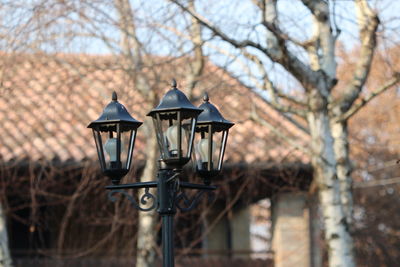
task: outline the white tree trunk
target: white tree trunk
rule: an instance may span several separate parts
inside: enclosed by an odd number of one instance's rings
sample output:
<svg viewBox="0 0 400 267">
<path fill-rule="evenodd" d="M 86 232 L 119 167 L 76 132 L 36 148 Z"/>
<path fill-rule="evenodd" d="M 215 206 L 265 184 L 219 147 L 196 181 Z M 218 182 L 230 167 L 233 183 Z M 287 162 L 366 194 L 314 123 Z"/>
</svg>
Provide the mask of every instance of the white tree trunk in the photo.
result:
<svg viewBox="0 0 400 267">
<path fill-rule="evenodd" d="M 156 96 L 154 91 L 149 90 L 147 81 L 142 71 L 143 65 L 141 50 L 141 44 L 136 35 L 136 31 L 133 14 L 133 10 L 129 0 L 113 0 L 119 16 L 119 25 L 121 33 L 121 49 L 123 56 L 123 62 L 135 71 L 127 73 L 135 82 L 135 88 L 144 98 L 148 100 L 149 106 L 155 105 Z M 136 267 L 151 267 L 155 266 L 156 253 L 155 255 L 156 247 L 155 221 L 156 215 L 154 211 L 144 212 L 139 211 L 137 242 Z M 151 119 L 147 119 L 141 128 L 146 134 L 146 151 L 145 149 L 146 159 L 145 168 L 139 181 L 144 182 L 156 180 L 157 162 L 157 140 L 152 126 Z M 139 198 L 144 192 L 144 190 L 138 190 Z M 151 190 L 153 195 L 155 190 Z"/>
<path fill-rule="evenodd" d="M 312 137 L 312 145 L 313 155 L 312 162 L 315 177 L 318 187 L 319 197 L 325 229 L 325 239 L 328 245 L 329 267 L 351 267 L 355 266 L 353 255 L 352 240 L 348 230 L 343 210 L 341 206 L 339 184 L 336 175 L 336 161 L 334 151 L 334 142 L 331 134 L 328 114 L 326 110 L 318 111 L 308 112 L 308 120 Z"/>
<path fill-rule="evenodd" d="M 188 71 L 186 75 L 187 87 L 187 95 L 189 100 L 193 101 L 193 92 L 196 85 L 202 74 L 204 69 L 205 59 L 203 53 L 202 46 L 204 42 L 202 37 L 202 33 L 201 24 L 197 20 L 192 17 L 191 19 L 190 32 L 189 30 L 190 36 L 190 41 L 192 42 L 194 55 L 192 60 L 190 62 L 188 67 Z M 189 6 L 195 10 L 194 0 L 189 1 Z"/>
<path fill-rule="evenodd" d="M 151 267 L 155 266 L 155 262 L 156 256 L 155 252 L 156 244 L 156 234 L 154 228 L 155 228 L 156 218 L 155 210 L 144 212 L 139 211 L 138 231 L 137 240 L 137 244 L 136 267 Z M 156 179 L 157 163 L 157 153 L 158 149 L 157 144 L 157 140 L 149 118 L 145 123 L 144 127 L 147 133 L 146 151 L 146 165 L 141 178 L 141 182 L 152 181 Z M 140 196 L 145 192 L 141 189 L 138 196 Z M 152 194 L 155 194 L 154 189 Z"/>
<path fill-rule="evenodd" d="M 3 210 L 3 208 L 1 204 L 0 205 L 0 267 L 8 267 L 12 266 L 12 260 L 10 254 L 8 239 L 8 236 L 6 224 L 6 216 Z"/>
<path fill-rule="evenodd" d="M 353 206 L 352 185 L 352 181 L 351 174 L 352 168 L 349 156 L 348 132 L 347 127 L 347 121 L 340 122 L 331 122 L 332 135 L 334 139 L 334 149 L 337 165 L 336 167 L 338 180 L 339 180 L 340 196 L 341 202 L 346 219 L 347 224 L 351 229 L 353 214 Z"/>
</svg>

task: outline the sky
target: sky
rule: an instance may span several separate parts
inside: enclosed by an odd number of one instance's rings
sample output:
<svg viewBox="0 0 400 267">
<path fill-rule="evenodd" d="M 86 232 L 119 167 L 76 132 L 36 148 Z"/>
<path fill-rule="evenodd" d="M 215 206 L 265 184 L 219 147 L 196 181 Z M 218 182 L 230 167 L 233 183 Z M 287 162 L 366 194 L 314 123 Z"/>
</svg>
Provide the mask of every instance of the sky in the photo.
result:
<svg viewBox="0 0 400 267">
<path fill-rule="evenodd" d="M 47 52 L 102 54 L 119 53 L 119 30 L 117 26 L 118 17 L 111 0 L 81 1 L 64 1 L 70 3 L 66 9 L 59 1 L 21 0 L 0 1 L 0 14 L 1 18 L 0 34 L 8 37 L 0 39 L 0 49 L 16 51 L 43 50 Z M 132 0 L 131 3 L 134 10 L 136 27 L 138 38 L 143 43 L 146 53 L 163 56 L 179 56 L 191 54 L 192 46 L 186 32 L 191 18 L 187 15 L 182 15 L 179 8 L 167 1 L 151 0 Z M 198 1 L 196 7 L 198 12 L 233 37 L 239 40 L 247 38 L 265 44 L 266 30 L 260 23 L 260 13 L 250 0 L 223 0 L 221 1 Z M 216 38 L 207 30 L 203 30 L 204 39 L 211 40 L 204 45 L 205 55 L 213 62 L 221 67 L 225 67 L 249 86 L 257 87 L 256 81 L 260 74 L 257 68 L 246 61 L 238 50 Z M 311 24 L 310 11 L 298 0 L 278 0 L 279 19 L 284 30 L 298 40 L 307 40 L 311 34 Z M 339 25 L 341 32 L 338 40 L 347 51 L 358 45 L 358 30 L 355 20 L 355 9 L 353 0 L 330 0 L 330 10 L 337 15 L 331 19 L 332 25 Z M 370 0 L 370 5 L 376 8 L 379 12 L 382 25 L 380 29 L 387 36 L 385 44 L 389 46 L 397 44 L 400 36 L 400 17 L 397 12 L 400 8 L 400 1 L 386 0 Z M 299 88 L 299 84 L 278 64 L 274 64 L 264 55 L 253 49 L 248 49 L 264 62 L 270 77 L 274 82 L 289 91 Z M 293 51 L 305 62 L 309 61 L 304 51 L 293 47 Z M 40 25 L 46 25 L 44 30 L 38 31 Z M 250 76 L 256 76 L 255 80 L 250 79 Z"/>
</svg>

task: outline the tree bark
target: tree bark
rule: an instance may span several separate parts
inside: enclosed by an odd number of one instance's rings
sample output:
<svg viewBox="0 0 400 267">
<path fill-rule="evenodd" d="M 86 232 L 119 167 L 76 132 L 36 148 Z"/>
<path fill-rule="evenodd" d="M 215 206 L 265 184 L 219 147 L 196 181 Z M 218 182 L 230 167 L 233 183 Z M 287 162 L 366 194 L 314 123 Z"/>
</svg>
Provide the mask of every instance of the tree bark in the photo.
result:
<svg viewBox="0 0 400 267">
<path fill-rule="evenodd" d="M 338 182 L 336 166 L 337 165 L 334 148 L 334 143 L 328 110 L 327 99 L 320 92 L 325 90 L 315 90 L 313 100 L 310 104 L 310 112 L 308 112 L 307 119 L 310 129 L 312 144 L 312 158 L 311 162 L 314 170 L 314 176 L 318 189 L 319 199 L 322 211 L 322 215 L 325 228 L 325 240 L 328 246 L 329 262 L 329 267 L 351 267 L 355 266 L 353 255 L 352 239 L 347 226 L 346 217 L 343 210 L 340 195 L 339 182 Z"/>
<path fill-rule="evenodd" d="M 119 15 L 119 25 L 121 33 L 121 48 L 123 59 L 121 60 L 130 66 L 126 69 L 132 69 L 127 74 L 134 80 L 135 88 L 144 98 L 148 100 L 149 105 L 154 105 L 157 99 L 155 92 L 148 89 L 146 78 L 142 71 L 143 67 L 141 44 L 136 36 L 136 32 L 132 8 L 129 0 L 114 0 L 115 6 Z M 137 243 L 136 264 L 137 267 L 151 267 L 155 266 L 155 259 L 156 235 L 154 230 L 155 224 L 155 219 L 156 215 L 154 210 L 147 212 L 139 212 Z M 146 160 L 144 170 L 140 182 L 152 181 L 156 179 L 157 163 L 157 145 L 155 133 L 152 127 L 151 119 L 146 119 L 143 126 L 139 128 L 145 132 L 146 140 L 146 147 L 145 154 Z M 138 194 L 141 196 L 145 191 L 139 190 Z"/>
<path fill-rule="evenodd" d="M 352 185 L 353 181 L 351 176 L 352 168 L 351 162 L 349 156 L 349 149 L 348 136 L 347 121 L 342 121 L 338 122 L 334 121 L 335 122 L 331 122 L 332 135 L 334 139 L 334 146 L 335 158 L 337 163 L 336 168 L 338 180 L 339 181 L 340 197 L 347 224 L 351 231 L 351 227 L 353 220 L 353 204 Z"/>
<path fill-rule="evenodd" d="M 307 119 L 310 127 L 310 131 L 312 138 L 312 148 L 313 152 L 312 163 L 314 171 L 314 178 L 317 182 L 318 188 L 319 199 L 322 210 L 323 221 L 325 228 L 325 240 L 328 246 L 329 262 L 329 267 L 351 267 L 355 266 L 353 255 L 352 238 L 349 232 L 341 203 L 339 185 L 336 172 L 336 160 L 334 150 L 334 141 L 331 133 L 329 116 L 326 109 L 320 109 L 308 113 Z"/>
<path fill-rule="evenodd" d="M 193 45 L 193 50 L 194 54 L 193 59 L 190 63 L 186 77 L 188 86 L 187 87 L 187 95 L 189 100 L 193 100 L 193 92 L 195 87 L 203 72 L 204 66 L 204 58 L 202 46 L 204 41 L 203 42 L 201 27 L 200 23 L 194 18 L 191 18 L 190 33 L 190 39 Z M 194 0 L 189 1 L 189 6 L 194 9 L 195 8 L 194 4 Z"/>
<path fill-rule="evenodd" d="M 3 267 L 11 267 L 12 265 L 12 261 L 9 248 L 8 236 L 6 224 L 6 216 L 3 210 L 2 204 L 0 204 L 0 266 Z"/>
<path fill-rule="evenodd" d="M 155 266 L 156 253 L 155 255 L 156 240 L 155 223 L 156 214 L 154 210 L 147 212 L 139 212 L 139 223 L 138 228 L 137 243 L 136 266 L 139 267 L 151 267 Z M 148 136 L 146 144 L 146 165 L 141 178 L 141 182 L 151 181 L 155 180 L 157 168 L 157 152 L 158 150 L 156 138 L 150 119 L 147 119 L 143 125 Z M 140 190 L 139 195 L 143 194 L 144 190 Z"/>
</svg>

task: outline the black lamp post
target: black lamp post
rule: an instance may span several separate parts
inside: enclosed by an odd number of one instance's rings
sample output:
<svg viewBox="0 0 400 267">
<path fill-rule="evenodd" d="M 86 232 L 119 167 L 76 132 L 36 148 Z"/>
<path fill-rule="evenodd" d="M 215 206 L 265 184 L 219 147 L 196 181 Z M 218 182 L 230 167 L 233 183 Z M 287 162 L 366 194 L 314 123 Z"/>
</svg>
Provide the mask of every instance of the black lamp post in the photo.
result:
<svg viewBox="0 0 400 267">
<path fill-rule="evenodd" d="M 165 95 L 158 106 L 149 112 L 148 116 L 152 116 L 157 136 L 158 143 L 160 151 L 159 168 L 156 181 L 119 184 L 120 180 L 127 174 L 131 166 L 132 156 L 137 129 L 142 123 L 131 117 L 123 105 L 119 103 L 115 92 L 113 93 L 112 102 L 108 104 L 99 119 L 90 123 L 88 127 L 93 129 L 96 146 L 102 172 L 111 179 L 112 185 L 105 187 L 110 190 L 109 195 L 110 200 L 115 201 L 114 194 L 119 193 L 123 195 L 131 202 L 133 206 L 143 211 L 148 211 L 156 208 L 162 219 L 163 267 L 174 267 L 173 238 L 173 217 L 177 208 L 183 211 L 190 211 L 196 206 L 204 192 L 210 192 L 217 187 L 210 185 L 211 178 L 218 174 L 221 169 L 229 129 L 233 124 L 223 118 L 215 106 L 209 103 L 208 96 L 204 98 L 205 102 L 198 108 L 192 105 L 185 95 L 175 86 L 177 81 L 173 80 L 171 89 Z M 196 144 L 197 152 L 200 156 L 196 170 L 204 180 L 204 184 L 197 184 L 181 181 L 180 174 L 183 167 L 190 160 L 196 132 L 200 134 L 199 140 Z M 144 188 L 145 192 L 140 198 L 139 203 L 123 189 Z M 197 189 L 195 196 L 189 199 L 185 193 L 184 189 Z M 149 192 L 149 188 L 157 188 L 157 197 Z M 152 206 L 145 208 L 139 204 L 145 205 L 152 200 Z M 220 151 L 215 156 L 213 152 L 218 145 Z M 104 145 L 103 139 L 108 138 Z M 123 136 L 127 136 L 125 142 Z"/>
</svg>

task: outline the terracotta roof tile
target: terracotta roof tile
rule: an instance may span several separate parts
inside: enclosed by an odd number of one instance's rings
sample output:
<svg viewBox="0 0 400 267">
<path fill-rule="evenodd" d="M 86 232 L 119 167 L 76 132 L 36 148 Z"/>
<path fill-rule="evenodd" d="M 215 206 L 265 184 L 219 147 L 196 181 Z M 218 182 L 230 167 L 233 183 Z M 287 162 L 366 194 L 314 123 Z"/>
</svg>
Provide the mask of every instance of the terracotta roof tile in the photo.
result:
<svg viewBox="0 0 400 267">
<path fill-rule="evenodd" d="M 30 158 L 34 160 L 58 158 L 62 160 L 91 158 L 95 160 L 96 154 L 91 131 L 86 128 L 90 121 L 97 119 L 104 107 L 110 100 L 111 92 L 115 90 L 119 93 L 121 101 L 136 119 L 143 121 L 149 108 L 145 100 L 136 92 L 132 81 L 121 68 L 117 59 L 109 56 L 65 55 L 8 55 L 1 63 L 3 74 L 0 84 L 0 157 L 7 161 L 14 158 Z M 249 120 L 251 105 L 255 105 L 261 111 L 264 118 L 287 135 L 296 137 L 302 143 L 307 144 L 307 137 L 258 97 L 229 76 L 225 71 L 209 63 L 194 95 L 197 99 L 201 99 L 202 90 L 208 90 L 212 102 L 219 108 L 226 118 L 236 123 L 230 132 L 229 141 L 225 159 L 232 161 L 298 161 L 307 162 L 308 160 L 300 151 L 292 149 L 278 139 L 267 129 Z M 177 78 L 179 87 L 184 90 L 185 62 L 177 62 L 173 69 L 169 64 L 160 64 L 147 74 L 150 76 L 149 87 L 162 95 L 168 88 L 168 81 L 172 76 Z M 143 141 L 145 137 L 139 127 L 138 140 L 134 159 L 143 158 L 144 148 Z"/>
</svg>

